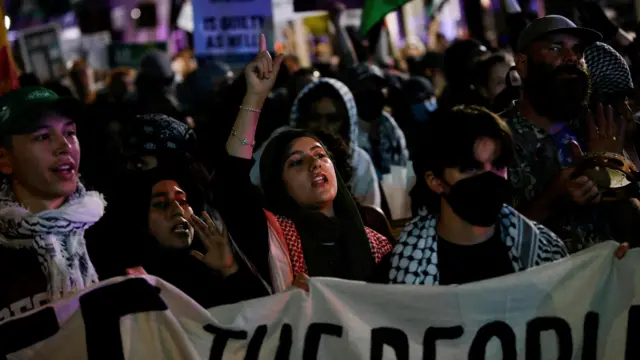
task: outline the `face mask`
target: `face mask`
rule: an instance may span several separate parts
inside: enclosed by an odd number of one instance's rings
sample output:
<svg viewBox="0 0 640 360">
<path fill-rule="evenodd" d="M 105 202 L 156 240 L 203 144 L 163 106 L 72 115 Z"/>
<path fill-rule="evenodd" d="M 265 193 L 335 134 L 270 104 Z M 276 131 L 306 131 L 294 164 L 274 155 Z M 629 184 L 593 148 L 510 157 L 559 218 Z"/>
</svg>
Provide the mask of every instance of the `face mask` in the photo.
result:
<svg viewBox="0 0 640 360">
<path fill-rule="evenodd" d="M 445 199 L 455 213 L 463 220 L 472 225 L 482 227 L 489 227 L 493 225 L 497 222 L 499 213 L 509 196 L 510 185 L 507 180 L 492 172 L 485 172 L 483 174 L 464 179 L 459 181 L 452 186 L 448 194 L 442 194 Z"/>
<path fill-rule="evenodd" d="M 428 99 L 421 103 L 413 104 L 411 107 L 413 118 L 417 123 L 422 123 L 428 120 L 430 113 L 434 112 L 437 108 L 437 101 L 435 97 L 431 97 L 433 98 Z"/>
</svg>

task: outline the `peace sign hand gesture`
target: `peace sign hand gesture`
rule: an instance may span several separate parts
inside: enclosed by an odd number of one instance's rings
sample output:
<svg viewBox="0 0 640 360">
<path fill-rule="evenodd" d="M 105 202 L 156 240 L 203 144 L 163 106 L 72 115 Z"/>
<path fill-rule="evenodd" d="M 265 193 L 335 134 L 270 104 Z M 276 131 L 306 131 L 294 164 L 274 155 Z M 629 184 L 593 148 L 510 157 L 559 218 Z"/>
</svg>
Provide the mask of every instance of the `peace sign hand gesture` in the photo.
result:
<svg viewBox="0 0 640 360">
<path fill-rule="evenodd" d="M 206 251 L 204 255 L 197 251 L 192 251 L 191 255 L 206 264 L 208 267 L 226 277 L 234 273 L 238 270 L 231 248 L 227 229 L 225 227 L 221 233 L 209 215 L 203 211 L 204 222 L 194 214 L 188 221 L 194 228 L 199 238 L 204 244 Z"/>
<path fill-rule="evenodd" d="M 281 53 L 273 60 L 267 49 L 266 37 L 262 33 L 260 36 L 260 52 L 253 61 L 248 64 L 244 71 L 247 87 L 247 96 L 251 96 L 257 102 L 263 102 L 268 97 L 269 93 L 273 87 L 284 57 Z"/>
</svg>

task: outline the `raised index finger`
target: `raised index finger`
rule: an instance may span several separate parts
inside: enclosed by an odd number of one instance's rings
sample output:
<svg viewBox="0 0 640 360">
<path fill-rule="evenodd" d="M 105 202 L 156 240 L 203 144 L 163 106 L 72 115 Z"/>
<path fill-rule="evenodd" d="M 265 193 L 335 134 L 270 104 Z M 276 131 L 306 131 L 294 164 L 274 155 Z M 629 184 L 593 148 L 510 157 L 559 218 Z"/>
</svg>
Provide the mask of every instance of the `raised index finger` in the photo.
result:
<svg viewBox="0 0 640 360">
<path fill-rule="evenodd" d="M 264 34 L 260 34 L 259 47 L 260 54 L 261 53 L 268 51 L 267 46 L 266 38 Z"/>
</svg>

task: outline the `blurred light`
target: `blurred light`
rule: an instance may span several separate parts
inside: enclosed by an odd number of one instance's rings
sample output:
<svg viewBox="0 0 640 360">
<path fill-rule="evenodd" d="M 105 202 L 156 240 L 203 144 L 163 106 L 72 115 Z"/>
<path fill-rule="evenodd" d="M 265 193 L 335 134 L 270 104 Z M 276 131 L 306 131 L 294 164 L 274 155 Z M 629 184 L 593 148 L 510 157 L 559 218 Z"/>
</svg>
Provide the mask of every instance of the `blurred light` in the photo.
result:
<svg viewBox="0 0 640 360">
<path fill-rule="evenodd" d="M 11 25 L 11 20 L 9 16 L 5 15 L 4 19 L 4 23 L 5 27 L 7 30 L 10 29 Z"/>
<path fill-rule="evenodd" d="M 318 78 L 320 77 L 320 73 L 318 71 L 314 71 L 312 75 L 313 77 Z"/>
<path fill-rule="evenodd" d="M 491 0 L 481 0 L 481 4 L 484 9 L 490 9 L 492 4 L 491 5 Z"/>
<path fill-rule="evenodd" d="M 60 33 L 60 38 L 63 40 L 73 40 L 81 38 L 81 33 L 80 29 L 76 26 L 77 27 L 72 27 L 65 29 L 63 29 Z"/>
<path fill-rule="evenodd" d="M 134 19 L 139 19 L 141 15 L 141 12 L 139 8 L 135 8 L 131 10 L 131 18 Z"/>
</svg>

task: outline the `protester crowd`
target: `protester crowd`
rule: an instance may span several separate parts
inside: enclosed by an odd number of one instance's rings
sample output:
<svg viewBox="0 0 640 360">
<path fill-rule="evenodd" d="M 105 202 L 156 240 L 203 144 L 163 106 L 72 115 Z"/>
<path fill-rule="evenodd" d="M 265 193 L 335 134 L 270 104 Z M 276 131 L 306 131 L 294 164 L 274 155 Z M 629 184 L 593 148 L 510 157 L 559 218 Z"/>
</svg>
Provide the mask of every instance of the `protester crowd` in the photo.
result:
<svg viewBox="0 0 640 360">
<path fill-rule="evenodd" d="M 637 43 L 593 23 L 581 28 L 562 16 L 550 15 L 530 21 L 515 9 L 510 50 L 492 48 L 472 39 L 454 41 L 442 53 L 414 45 L 392 63 L 383 61 L 354 36 L 343 36 L 334 49 L 341 63 L 315 63 L 313 68 L 302 68 L 295 56 L 271 55 L 262 35 L 259 55 L 236 77 L 226 65 L 199 69 L 187 51 L 172 60 L 165 52 L 149 51 L 137 69 L 113 69 L 103 93 L 94 93 L 92 69 L 81 62 L 71 69 L 72 90 L 57 83 L 40 84 L 31 74 L 22 75 L 22 87 L 0 96 L 0 273 L 0 321 L 8 320 L 114 276 L 153 274 L 176 286 L 205 308 L 263 297 L 295 287 L 306 289 L 309 277 L 328 277 L 376 283 L 435 285 L 465 284 L 510 274 L 565 258 L 603 241 L 614 240 L 621 243 L 616 255 L 620 259 L 629 247 L 637 247 L 640 207 L 631 182 L 625 194 L 602 186 L 602 172 L 582 165 L 595 154 L 631 170 L 640 165 L 636 148 L 637 80 Z M 381 184 L 384 177 L 399 168 L 415 172 L 415 185 L 408 187 L 413 215 L 397 238 L 391 228 L 391 200 Z"/>
</svg>

